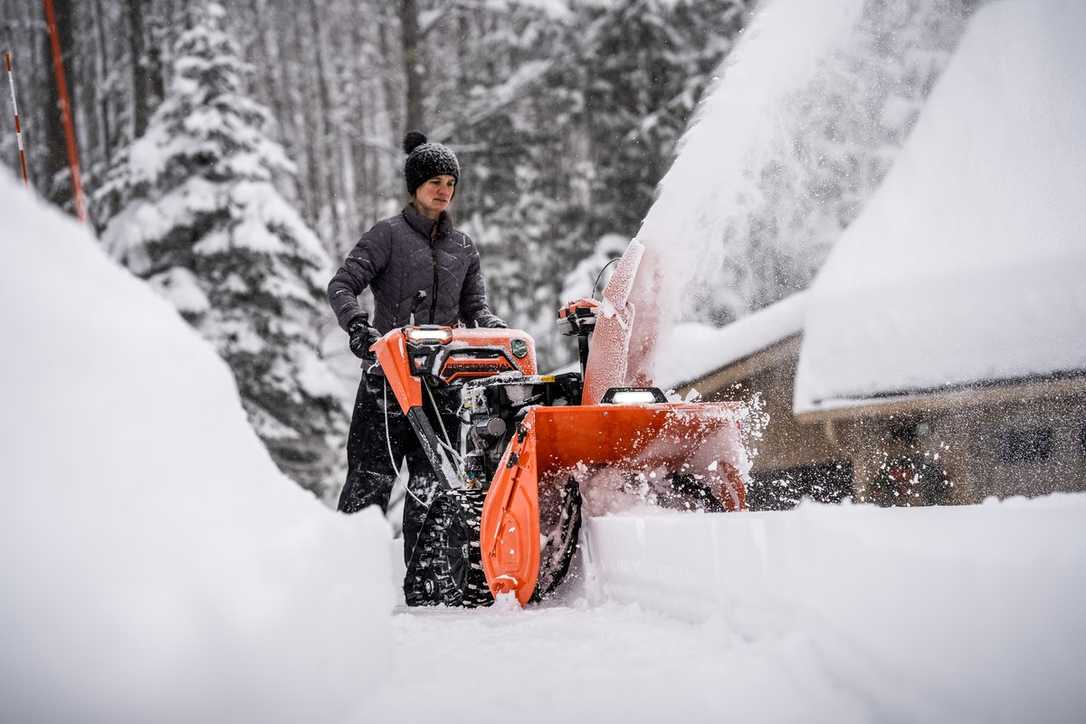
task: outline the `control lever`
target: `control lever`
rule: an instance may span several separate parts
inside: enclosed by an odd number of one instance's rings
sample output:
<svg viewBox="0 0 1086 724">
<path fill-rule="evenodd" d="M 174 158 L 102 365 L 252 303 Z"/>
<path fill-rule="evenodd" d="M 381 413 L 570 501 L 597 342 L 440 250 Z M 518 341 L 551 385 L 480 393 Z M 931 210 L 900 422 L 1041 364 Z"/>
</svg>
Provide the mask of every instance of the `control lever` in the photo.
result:
<svg viewBox="0 0 1086 724">
<path fill-rule="evenodd" d="M 559 311 L 559 324 L 562 328 L 562 334 L 567 336 L 576 335 L 578 339 L 579 360 L 581 364 L 582 374 L 586 371 L 589 352 L 589 341 L 595 326 L 597 313 L 599 309 L 599 302 L 591 298 L 582 298 L 569 303 Z"/>
<path fill-rule="evenodd" d="M 425 290 L 419 290 L 414 294 L 412 306 L 410 311 L 409 326 L 415 326 L 415 315 L 418 309 L 427 298 L 427 294 Z"/>
</svg>

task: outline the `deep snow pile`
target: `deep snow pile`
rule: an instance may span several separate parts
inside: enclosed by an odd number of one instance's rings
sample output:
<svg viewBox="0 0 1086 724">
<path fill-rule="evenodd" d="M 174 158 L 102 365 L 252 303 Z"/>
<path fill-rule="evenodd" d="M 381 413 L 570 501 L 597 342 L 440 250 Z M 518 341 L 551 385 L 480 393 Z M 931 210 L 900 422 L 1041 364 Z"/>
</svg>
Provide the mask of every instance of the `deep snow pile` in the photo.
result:
<svg viewBox="0 0 1086 724">
<path fill-rule="evenodd" d="M 1076 0 L 1006 0 L 983 7 L 975 17 L 894 168 L 858 220 L 845 233 L 812 288 L 797 379 L 796 408 L 801 411 L 846 404 L 850 400 L 965 383 L 1086 370 L 1086 285 L 1081 278 L 1086 267 L 1086 206 L 1083 202 L 1086 172 L 1086 5 Z"/>
<path fill-rule="evenodd" d="M 862 721 L 1084 721 L 1086 695 L 1080 676 L 1086 665 L 1086 557 L 1086 495 L 1078 494 L 962 507 L 881 509 L 870 506 L 831 506 L 808 504 L 784 513 L 614 516 L 589 520 L 587 533 L 597 594 L 612 601 L 633 602 L 696 622 L 708 621 L 732 635 L 722 642 L 717 661 L 737 664 L 721 671 L 718 711 L 756 720 Z M 791 712 L 773 698 L 775 691 L 789 701 L 804 700 L 806 714 Z M 758 669 L 771 680 L 748 682 L 741 674 Z M 740 686 L 731 684 L 732 671 L 738 669 Z M 713 663 L 694 659 L 691 668 Z"/>
<path fill-rule="evenodd" d="M 34 199 L 4 173 L 0 178 L 0 233 L 5 241 L 5 262 L 0 267 L 0 322 L 5 346 L 0 361 L 0 458 L 4 483 L 0 508 L 0 718 L 12 721 L 323 721 L 344 717 L 375 679 L 388 652 L 387 613 L 394 599 L 388 570 L 386 525 L 373 511 L 349 518 L 331 512 L 279 472 L 248 424 L 228 368 L 163 298 L 107 259 L 87 230 Z"/>
</svg>

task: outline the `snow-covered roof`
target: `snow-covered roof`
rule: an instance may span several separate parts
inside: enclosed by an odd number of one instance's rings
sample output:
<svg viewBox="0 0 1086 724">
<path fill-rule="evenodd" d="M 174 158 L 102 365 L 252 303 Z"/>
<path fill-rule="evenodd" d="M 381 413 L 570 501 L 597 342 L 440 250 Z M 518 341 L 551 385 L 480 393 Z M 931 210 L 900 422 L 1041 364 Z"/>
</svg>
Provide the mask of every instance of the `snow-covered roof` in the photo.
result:
<svg viewBox="0 0 1086 724">
<path fill-rule="evenodd" d="M 807 292 L 800 292 L 721 328 L 698 323 L 678 324 L 656 355 L 655 372 L 657 384 L 663 387 L 676 387 L 683 383 L 692 381 L 765 349 L 802 331 L 807 296 Z"/>
<path fill-rule="evenodd" d="M 905 147 L 881 188 L 840 240 L 811 288 L 796 384 L 795 410 L 801 412 L 860 404 L 863 400 L 975 383 L 1077 373 L 1086 370 L 1086 207 L 1086 43 L 1086 5 L 1075 0 L 1009 0 L 980 8 Z"/>
</svg>

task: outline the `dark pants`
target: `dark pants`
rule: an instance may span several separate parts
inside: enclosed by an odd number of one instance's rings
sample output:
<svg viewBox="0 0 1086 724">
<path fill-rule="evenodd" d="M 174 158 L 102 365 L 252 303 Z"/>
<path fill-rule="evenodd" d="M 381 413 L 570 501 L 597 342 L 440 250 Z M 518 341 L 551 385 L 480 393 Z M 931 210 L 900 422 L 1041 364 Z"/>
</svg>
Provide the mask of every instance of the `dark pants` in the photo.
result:
<svg viewBox="0 0 1086 724">
<path fill-rule="evenodd" d="M 406 456 L 410 475 L 404 506 L 403 523 L 405 563 L 409 559 L 428 513 L 428 502 L 432 500 L 435 484 L 432 470 L 407 419 L 402 412 L 391 389 L 387 388 L 383 377 L 363 373 L 356 398 L 347 445 L 348 473 L 338 506 L 340 512 L 353 513 L 371 505 L 377 505 L 386 513 L 391 492 L 398 471 L 392 461 L 397 467 Z"/>
</svg>

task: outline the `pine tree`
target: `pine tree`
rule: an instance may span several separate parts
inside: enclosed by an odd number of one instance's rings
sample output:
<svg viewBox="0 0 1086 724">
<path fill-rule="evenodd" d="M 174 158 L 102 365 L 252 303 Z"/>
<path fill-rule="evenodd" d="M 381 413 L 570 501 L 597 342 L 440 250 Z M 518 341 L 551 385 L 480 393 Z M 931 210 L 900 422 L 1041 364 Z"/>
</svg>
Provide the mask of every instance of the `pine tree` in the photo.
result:
<svg viewBox="0 0 1086 724">
<path fill-rule="evenodd" d="M 439 119 L 434 135 L 453 144 L 464 168 L 454 210 L 459 222 L 480 247 L 492 307 L 513 325 L 531 331 L 546 366 L 563 361 L 568 340 L 558 338 L 554 315 L 559 302 L 560 271 L 579 257 L 566 242 L 583 238 L 578 220 L 587 204 L 570 191 L 578 181 L 579 129 L 573 128 L 571 108 L 580 102 L 564 85 L 568 78 L 562 58 L 569 48 L 570 16 L 527 4 L 516 3 L 479 10 L 463 8 L 439 18 L 431 31 L 428 64 L 440 58 L 440 78 L 428 88 L 427 116 Z"/>
<path fill-rule="evenodd" d="M 446 137 L 462 150 L 463 188 L 458 192 L 457 212 L 481 248 L 493 306 L 513 324 L 531 331 L 544 364 L 562 364 L 572 358 L 569 341 L 558 337 L 553 315 L 563 296 L 566 275 L 606 237 L 606 249 L 614 250 L 613 233 L 632 238 L 653 200 L 655 186 L 666 169 L 674 147 L 701 94 L 744 21 L 745 0 L 624 0 L 613 3 L 572 4 L 563 12 L 522 3 L 450 14 L 438 21 L 431 53 L 440 58 L 426 115 L 443 119 Z M 449 38 L 456 39 L 456 47 L 440 46 Z"/>
<path fill-rule="evenodd" d="M 322 287 L 329 275 L 329 261 L 318 239 L 278 191 L 275 183 L 296 172 L 281 147 L 266 136 L 267 110 L 244 95 L 243 82 L 250 69 L 239 59 L 237 46 L 224 30 L 225 10 L 211 2 L 193 13 L 193 27 L 179 38 L 173 53 L 173 80 L 162 105 L 151 116 L 146 133 L 129 148 L 115 177 L 126 201 L 107 226 L 102 240 L 113 255 L 162 293 L 213 344 L 232 369 L 249 419 L 281 469 L 309 490 L 322 494 L 333 478 L 346 419 L 336 382 L 318 353 L 316 329 L 324 312 Z"/>
<path fill-rule="evenodd" d="M 587 8 L 591 20 L 583 21 L 583 58 L 578 64 L 583 76 L 585 126 L 590 138 L 589 146 L 595 172 L 590 179 L 592 211 L 588 229 L 591 243 L 610 232 L 633 237 L 654 199 L 655 187 L 669 167 L 674 148 L 715 68 L 728 53 L 744 20 L 745 0 L 632 0 L 597 8 Z"/>
</svg>

